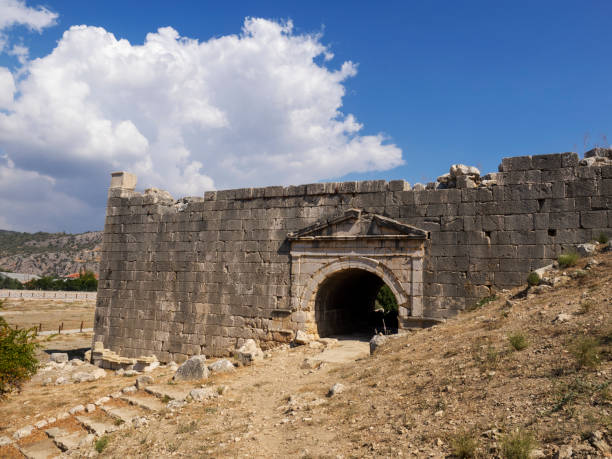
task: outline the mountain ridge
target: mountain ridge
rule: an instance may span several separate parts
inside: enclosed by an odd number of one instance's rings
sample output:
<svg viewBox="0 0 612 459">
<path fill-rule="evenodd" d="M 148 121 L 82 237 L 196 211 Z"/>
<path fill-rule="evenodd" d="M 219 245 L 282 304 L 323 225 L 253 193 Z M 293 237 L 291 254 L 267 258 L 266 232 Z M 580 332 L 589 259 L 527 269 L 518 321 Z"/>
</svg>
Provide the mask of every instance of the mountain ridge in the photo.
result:
<svg viewBox="0 0 612 459">
<path fill-rule="evenodd" d="M 0 271 L 7 271 L 34 274 L 42 276 L 47 275 L 61 276 L 84 270 L 89 270 L 97 273 L 99 268 L 99 253 L 102 241 L 102 231 L 90 231 L 78 234 L 37 232 L 35 233 L 19 232 L 0 229 Z"/>
</svg>

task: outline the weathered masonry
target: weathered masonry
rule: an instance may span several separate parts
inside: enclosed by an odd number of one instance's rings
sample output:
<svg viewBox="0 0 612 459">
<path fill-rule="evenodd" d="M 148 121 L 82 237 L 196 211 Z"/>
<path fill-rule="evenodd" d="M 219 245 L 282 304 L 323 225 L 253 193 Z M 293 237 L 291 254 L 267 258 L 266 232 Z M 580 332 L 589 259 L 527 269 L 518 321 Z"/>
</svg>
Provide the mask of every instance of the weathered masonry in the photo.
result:
<svg viewBox="0 0 612 459">
<path fill-rule="evenodd" d="M 498 172 L 481 178 L 476 169 L 456 165 L 435 184 L 411 186 L 402 180 L 329 183 L 217 191 L 175 201 L 167 192 L 155 189 L 135 192 L 136 177 L 123 172 L 113 174 L 108 201 L 93 338 L 124 357 L 155 355 L 162 361 L 181 361 L 194 354 L 224 355 L 250 337 L 265 347 L 291 339 L 298 329 L 322 336 L 356 331 L 367 317 L 359 305 L 372 299 L 382 284 L 388 285 L 399 303 L 399 329 L 425 325 L 436 319 L 449 317 L 497 289 L 520 285 L 531 270 L 544 266 L 570 247 L 612 231 L 612 150 L 598 149 L 588 152 L 582 162 L 576 153 L 504 158 Z"/>
</svg>

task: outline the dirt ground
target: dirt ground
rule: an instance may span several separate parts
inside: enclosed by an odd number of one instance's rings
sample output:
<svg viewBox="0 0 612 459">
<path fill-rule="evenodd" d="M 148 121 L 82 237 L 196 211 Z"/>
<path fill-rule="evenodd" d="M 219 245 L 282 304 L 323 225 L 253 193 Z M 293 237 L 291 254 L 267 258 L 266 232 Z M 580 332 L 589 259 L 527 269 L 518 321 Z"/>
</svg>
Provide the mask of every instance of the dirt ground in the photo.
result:
<svg viewBox="0 0 612 459">
<path fill-rule="evenodd" d="M 451 457 L 460 438 L 472 439 L 479 457 L 500 457 L 503 444 L 518 428 L 522 439 L 531 437 L 538 457 L 554 457 L 561 447 L 572 447 L 574 457 L 605 457 L 612 440 L 612 317 L 612 254 L 595 256 L 597 263 L 586 269 L 587 260 L 581 260 L 577 267 L 555 272 L 556 286 L 502 292 L 493 300 L 442 325 L 394 338 L 370 357 L 357 342 L 345 342 L 326 350 L 307 346 L 272 350 L 269 358 L 228 375 L 216 376 L 191 386 L 228 387 L 224 395 L 207 401 L 190 403 L 176 413 L 165 409 L 150 416 L 148 425 L 139 428 L 131 427 L 108 435 L 108 445 L 100 454 L 105 457 L 359 457 Z M 0 435 L 11 435 L 14 429 L 79 403 L 90 401 L 132 384 L 134 379 L 110 374 L 105 378 L 87 383 L 43 387 L 36 378 L 1 404 Z M 155 384 L 171 385 L 172 372 L 166 368 L 154 370 Z M 328 392 L 335 383 L 342 383 L 344 390 L 329 398 Z M 521 334 L 525 347 L 518 351 L 511 344 Z M 324 358 L 336 348 L 341 358 Z M 49 346 L 60 346 L 50 339 Z"/>
<path fill-rule="evenodd" d="M 17 325 L 22 328 L 41 327 L 41 331 L 57 331 L 59 326 L 64 323 L 63 330 L 79 329 L 82 322 L 85 329 L 92 328 L 93 324 L 95 308 L 95 300 L 85 300 L 71 301 L 39 299 L 8 298 L 4 300 L 0 314 L 10 325 Z"/>
</svg>

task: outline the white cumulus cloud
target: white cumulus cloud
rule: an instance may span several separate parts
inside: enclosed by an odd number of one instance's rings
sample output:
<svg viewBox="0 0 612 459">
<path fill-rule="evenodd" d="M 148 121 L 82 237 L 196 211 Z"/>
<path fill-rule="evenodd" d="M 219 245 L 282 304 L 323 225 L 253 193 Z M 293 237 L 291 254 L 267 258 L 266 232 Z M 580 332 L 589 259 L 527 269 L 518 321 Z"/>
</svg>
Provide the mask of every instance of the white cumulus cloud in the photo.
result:
<svg viewBox="0 0 612 459">
<path fill-rule="evenodd" d="M 111 170 L 127 170 L 138 174 L 141 186 L 157 186 L 178 195 L 200 195 L 207 189 L 311 182 L 355 172 L 389 169 L 402 164 L 401 149 L 385 142 L 384 135 L 361 135 L 362 126 L 352 115 L 341 112 L 346 79 L 356 74 L 356 65 L 347 61 L 333 69 L 332 54 L 318 35 L 294 34 L 292 24 L 248 18 L 240 34 L 218 37 L 202 42 L 181 36 L 170 26 L 149 34 L 142 45 L 132 44 L 99 27 L 75 26 L 66 31 L 51 54 L 29 62 L 26 75 L 17 79 L 15 96 L 0 102 L 8 109 L 0 113 L 0 149 L 14 161 L 13 170 L 31 171 L 56 180 L 53 189 L 65 195 L 79 196 L 79 202 L 100 210 Z M 10 87 L 10 82 L 0 69 L 0 87 Z M 82 183 L 86 191 L 77 189 L 76 183 Z"/>
<path fill-rule="evenodd" d="M 58 15 L 43 7 L 36 7 L 34 8 L 26 6 L 25 1 L 21 0 L 0 0 L 0 30 L 8 28 L 15 25 L 22 25 L 39 32 L 45 28 L 55 24 Z"/>
</svg>

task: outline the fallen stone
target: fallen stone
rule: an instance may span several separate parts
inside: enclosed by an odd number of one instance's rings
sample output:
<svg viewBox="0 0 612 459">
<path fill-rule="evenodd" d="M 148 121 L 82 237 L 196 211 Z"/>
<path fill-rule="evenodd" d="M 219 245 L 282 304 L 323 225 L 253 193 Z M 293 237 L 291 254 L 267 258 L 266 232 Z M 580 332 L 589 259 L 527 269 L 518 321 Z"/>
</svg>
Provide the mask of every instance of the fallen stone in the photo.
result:
<svg viewBox="0 0 612 459">
<path fill-rule="evenodd" d="M 184 362 L 177 370 L 173 378 L 175 380 L 181 381 L 190 380 L 199 380 L 208 378 L 209 372 L 206 362 L 206 357 L 203 355 L 196 355 Z"/>
<path fill-rule="evenodd" d="M 321 349 L 325 347 L 326 346 L 322 343 L 317 341 L 311 341 L 308 343 L 308 347 L 312 349 Z"/>
<path fill-rule="evenodd" d="M 172 361 L 167 364 L 168 369 L 170 369 L 172 371 L 176 371 L 178 368 L 178 364 L 176 362 Z"/>
<path fill-rule="evenodd" d="M 130 377 L 135 376 L 140 374 L 141 373 L 133 369 L 129 369 L 124 371 L 123 376 L 128 377 Z"/>
<path fill-rule="evenodd" d="M 95 378 L 92 374 L 85 372 L 77 372 L 72 375 L 72 379 L 76 382 L 87 382 L 95 380 Z"/>
<path fill-rule="evenodd" d="M 46 420 L 42 420 L 34 424 L 37 429 L 41 429 L 47 426 L 48 425 L 48 421 Z"/>
<path fill-rule="evenodd" d="M 32 432 L 34 428 L 33 426 L 27 426 L 18 430 L 13 434 L 13 438 L 17 440 L 28 436 L 31 435 Z"/>
<path fill-rule="evenodd" d="M 383 335 L 374 335 L 370 341 L 369 343 L 370 349 L 370 355 L 374 354 L 377 349 L 388 341 L 387 337 Z"/>
<path fill-rule="evenodd" d="M 79 413 L 81 413 L 85 411 L 85 407 L 81 404 L 78 405 L 70 409 L 69 412 L 72 415 Z"/>
<path fill-rule="evenodd" d="M 80 366 L 85 364 L 86 363 L 82 360 L 77 358 L 73 359 L 72 359 L 68 362 L 73 366 Z"/>
<path fill-rule="evenodd" d="M 343 384 L 339 383 L 335 383 L 329 390 L 327 395 L 328 397 L 332 397 L 344 391 L 345 390 L 345 386 Z"/>
<path fill-rule="evenodd" d="M 225 359 L 221 359 L 209 365 L 208 368 L 212 373 L 224 373 L 231 372 L 235 371 L 235 367 L 229 360 Z"/>
<path fill-rule="evenodd" d="M 559 313 L 552 322 L 555 323 L 564 323 L 569 321 L 573 318 L 572 317 L 570 314 L 564 313 Z"/>
<path fill-rule="evenodd" d="M 135 386 L 127 386 L 129 387 L 125 387 L 122 389 L 122 393 L 128 394 L 129 393 L 134 393 L 137 391 L 137 387 Z"/>
<path fill-rule="evenodd" d="M 63 412 L 57 415 L 57 420 L 64 420 L 70 417 L 70 414 L 67 412 Z"/>
<path fill-rule="evenodd" d="M 167 407 L 170 411 L 174 411 L 179 410 L 187 404 L 184 400 L 172 400 L 167 404 Z"/>
<path fill-rule="evenodd" d="M 97 380 L 106 376 L 106 372 L 104 369 L 100 368 L 95 368 L 91 374 L 95 380 Z"/>
<path fill-rule="evenodd" d="M 136 386 L 138 389 L 142 389 L 147 386 L 153 383 L 154 381 L 153 377 L 149 375 L 142 375 L 137 377 L 136 382 Z"/>
<path fill-rule="evenodd" d="M 143 368 L 143 371 L 146 373 L 153 371 L 156 368 L 160 366 L 160 362 L 159 361 L 155 361 L 151 363 Z"/>
<path fill-rule="evenodd" d="M 208 387 L 206 388 L 200 388 L 192 389 L 189 394 L 194 401 L 198 402 L 218 397 L 218 393 L 213 389 Z"/>
<path fill-rule="evenodd" d="M 12 441 L 9 437 L 5 436 L 0 436 L 0 446 L 3 446 L 8 445 L 12 443 Z"/>
<path fill-rule="evenodd" d="M 54 417 L 51 417 L 47 419 L 47 424 L 52 424 L 56 422 L 58 420 Z"/>
<path fill-rule="evenodd" d="M 63 363 L 68 362 L 68 354 L 66 353 L 53 353 L 50 355 L 50 359 L 52 362 L 59 363 Z"/>
<path fill-rule="evenodd" d="M 44 379 L 42 384 L 43 386 L 47 386 L 53 384 L 53 381 L 51 377 L 48 377 Z"/>
<path fill-rule="evenodd" d="M 133 427 L 136 428 L 144 427 L 148 425 L 148 419 L 145 417 L 136 417 L 132 422 Z"/>
<path fill-rule="evenodd" d="M 88 403 L 85 408 L 87 413 L 90 413 L 95 411 L 96 410 L 96 406 L 94 404 Z"/>
<path fill-rule="evenodd" d="M 95 403 L 96 406 L 100 406 L 104 404 L 109 402 L 110 401 L 110 397 L 106 396 L 99 398 Z"/>
<path fill-rule="evenodd" d="M 310 336 L 303 331 L 302 330 L 298 330 L 295 337 L 294 342 L 295 344 L 300 345 L 305 345 L 307 344 L 311 341 Z"/>
<path fill-rule="evenodd" d="M 263 353 L 261 349 L 257 346 L 256 342 L 252 339 L 248 339 L 242 346 L 235 351 L 235 358 L 243 365 L 249 365 L 255 362 L 263 359 Z"/>
<path fill-rule="evenodd" d="M 585 244 L 580 244 L 576 246 L 576 250 L 578 254 L 582 257 L 586 257 L 592 255 L 596 252 L 596 244 L 590 243 L 583 243 Z"/>
<path fill-rule="evenodd" d="M 68 382 L 68 381 L 65 377 L 61 376 L 56 379 L 55 384 L 58 385 L 67 384 Z"/>
<path fill-rule="evenodd" d="M 84 357 L 84 361 L 87 362 L 91 362 L 91 356 L 92 352 L 93 351 L 89 350 L 85 352 Z"/>
</svg>

